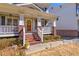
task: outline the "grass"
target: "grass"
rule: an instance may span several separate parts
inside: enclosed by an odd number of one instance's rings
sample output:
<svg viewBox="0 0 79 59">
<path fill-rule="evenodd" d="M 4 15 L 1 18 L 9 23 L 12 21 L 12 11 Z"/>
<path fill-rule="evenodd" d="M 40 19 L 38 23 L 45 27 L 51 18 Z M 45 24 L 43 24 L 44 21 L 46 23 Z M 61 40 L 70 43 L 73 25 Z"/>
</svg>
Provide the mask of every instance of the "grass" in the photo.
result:
<svg viewBox="0 0 79 59">
<path fill-rule="evenodd" d="M 28 53 L 24 51 L 27 49 L 21 48 L 14 49 L 12 48 L 8 48 L 1 50 L 0 51 L 0 55 L 3 56 L 79 56 L 79 44 L 70 43 L 70 44 L 61 45 L 53 48 L 43 50 L 39 51 L 29 54 L 30 53 L 26 54 L 24 53 Z"/>
<path fill-rule="evenodd" d="M 16 39 L 17 38 L 13 38 L 11 37 L 9 38 L 0 38 L 0 50 L 13 45 Z"/>
<path fill-rule="evenodd" d="M 79 45 L 75 44 L 68 44 L 64 45 L 60 45 L 60 46 L 48 49 L 47 49 L 33 53 L 27 55 L 30 56 L 28 55 L 33 56 L 79 56 Z"/>
<path fill-rule="evenodd" d="M 17 49 L 11 48 L 13 47 L 9 47 L 7 48 L 6 48 L 2 50 L 0 50 L 0 56 L 24 56 L 25 54 L 25 49 L 24 49 L 17 47 Z"/>
</svg>

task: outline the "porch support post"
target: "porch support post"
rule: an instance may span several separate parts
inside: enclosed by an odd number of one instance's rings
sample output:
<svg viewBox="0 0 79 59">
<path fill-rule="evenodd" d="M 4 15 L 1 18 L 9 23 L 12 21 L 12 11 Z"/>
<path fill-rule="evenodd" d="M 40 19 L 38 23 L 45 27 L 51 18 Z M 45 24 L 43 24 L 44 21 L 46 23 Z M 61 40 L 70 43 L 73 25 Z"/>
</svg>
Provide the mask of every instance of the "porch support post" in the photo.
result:
<svg viewBox="0 0 79 59">
<path fill-rule="evenodd" d="M 20 15 L 19 20 L 19 35 L 20 39 L 24 40 L 23 41 L 23 47 L 25 44 L 25 31 L 24 20 L 24 15 Z"/>
<path fill-rule="evenodd" d="M 37 20 L 37 22 L 38 34 L 41 39 L 41 42 L 43 42 L 43 32 L 42 25 L 41 18 L 40 16 Z"/>
<path fill-rule="evenodd" d="M 56 36 L 56 20 L 54 20 L 53 23 L 53 35 Z"/>
<path fill-rule="evenodd" d="M 37 26 L 39 27 L 43 26 L 41 24 L 41 19 L 40 16 L 37 20 Z"/>
</svg>

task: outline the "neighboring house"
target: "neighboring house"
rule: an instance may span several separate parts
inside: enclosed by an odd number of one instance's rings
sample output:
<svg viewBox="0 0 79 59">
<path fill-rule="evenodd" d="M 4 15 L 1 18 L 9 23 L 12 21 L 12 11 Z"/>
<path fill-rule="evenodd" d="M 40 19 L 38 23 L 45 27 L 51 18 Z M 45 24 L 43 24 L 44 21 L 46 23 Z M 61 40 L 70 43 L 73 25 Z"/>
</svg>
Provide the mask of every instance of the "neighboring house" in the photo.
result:
<svg viewBox="0 0 79 59">
<path fill-rule="evenodd" d="M 65 36 L 79 36 L 79 4 L 73 3 L 61 3 L 58 7 L 52 6 L 49 11 L 49 13 L 56 15 L 58 18 L 56 24 L 57 24 L 56 28 L 57 32 L 58 35 Z M 51 10 L 51 8 L 52 8 L 52 9 Z"/>
<path fill-rule="evenodd" d="M 54 32 L 56 32 L 55 28 L 54 25 L 55 27 L 55 22 L 54 21 L 56 20 L 56 16 L 43 12 L 38 11 L 30 8 L 24 7 L 15 6 L 10 4 L 7 4 L 3 3 L 5 4 L 0 4 L 0 37 L 10 37 L 19 36 L 21 40 L 22 37 L 24 43 L 25 39 L 27 39 L 30 41 L 39 41 L 43 42 L 43 28 L 42 30 L 43 26 L 47 25 L 41 21 L 43 21 L 48 20 L 46 21 L 51 20 L 52 22 L 52 24 L 54 24 L 51 29 L 52 34 L 56 35 L 55 34 Z M 33 35 L 32 36 L 29 37 L 31 38 L 28 39 L 29 34 Z M 32 37 L 33 36 L 34 36 L 34 38 Z"/>
</svg>

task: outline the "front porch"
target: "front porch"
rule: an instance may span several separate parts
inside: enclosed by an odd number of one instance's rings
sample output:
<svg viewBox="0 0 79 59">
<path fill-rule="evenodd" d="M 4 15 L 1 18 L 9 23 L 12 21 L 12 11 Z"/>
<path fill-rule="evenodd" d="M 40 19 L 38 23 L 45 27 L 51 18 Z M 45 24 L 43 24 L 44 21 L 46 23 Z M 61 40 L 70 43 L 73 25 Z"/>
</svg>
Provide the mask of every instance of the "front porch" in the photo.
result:
<svg viewBox="0 0 79 59">
<path fill-rule="evenodd" d="M 51 22 L 52 21 L 51 20 L 45 20 L 47 19 L 39 18 L 35 18 L 37 19 L 31 18 L 27 18 L 24 20 L 25 32 L 25 39 L 29 41 L 31 45 L 32 44 L 33 45 L 34 44 L 43 42 L 43 38 L 44 34 L 49 34 L 47 35 L 53 34 L 51 35 L 56 35 L 55 31 L 56 31 L 55 27 L 53 26 L 56 26 L 55 22 Z M 49 22 L 50 21 L 51 23 L 51 25 L 50 27 Z"/>
<path fill-rule="evenodd" d="M 24 35 L 25 32 L 25 38 L 25 39 L 29 41 L 31 45 L 32 44 L 43 42 L 43 35 L 46 34 L 54 34 L 55 31 L 53 28 L 53 26 L 48 26 L 49 25 L 46 25 L 50 23 L 48 22 L 52 20 L 48 20 L 38 17 L 40 18 L 27 18 L 29 17 L 26 18 L 22 16 L 18 17 L 19 16 L 15 17 L 17 16 L 12 16 L 6 15 L 8 16 L 3 15 L 5 16 L 1 15 L 0 18 L 0 37 L 8 37 L 21 36 L 18 34 L 21 34 L 23 39 Z M 22 30 L 23 31 L 23 27 L 24 25 L 25 30 L 26 31 L 22 33 L 18 32 Z M 23 24 L 22 29 L 21 27 L 22 23 Z M 54 23 L 52 21 L 52 24 L 51 25 Z M 53 29 L 54 31 L 52 31 Z M 19 19 L 20 19 L 20 20 L 19 21 Z"/>
</svg>

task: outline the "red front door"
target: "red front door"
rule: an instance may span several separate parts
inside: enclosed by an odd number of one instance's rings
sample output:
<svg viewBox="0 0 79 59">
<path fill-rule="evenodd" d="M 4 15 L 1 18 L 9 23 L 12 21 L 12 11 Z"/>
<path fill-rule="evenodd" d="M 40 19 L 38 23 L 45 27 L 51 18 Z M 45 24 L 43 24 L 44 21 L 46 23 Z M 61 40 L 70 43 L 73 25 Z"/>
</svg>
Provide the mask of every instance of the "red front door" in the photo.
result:
<svg viewBox="0 0 79 59">
<path fill-rule="evenodd" d="M 32 21 L 33 20 L 29 19 L 27 21 L 27 32 L 31 32 L 32 30 Z"/>
</svg>

